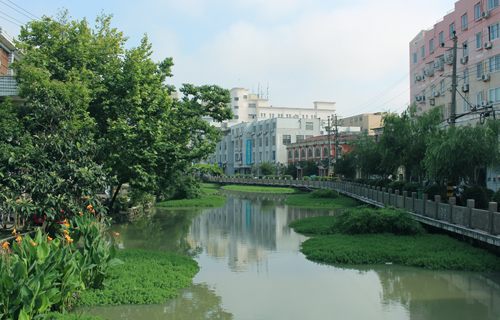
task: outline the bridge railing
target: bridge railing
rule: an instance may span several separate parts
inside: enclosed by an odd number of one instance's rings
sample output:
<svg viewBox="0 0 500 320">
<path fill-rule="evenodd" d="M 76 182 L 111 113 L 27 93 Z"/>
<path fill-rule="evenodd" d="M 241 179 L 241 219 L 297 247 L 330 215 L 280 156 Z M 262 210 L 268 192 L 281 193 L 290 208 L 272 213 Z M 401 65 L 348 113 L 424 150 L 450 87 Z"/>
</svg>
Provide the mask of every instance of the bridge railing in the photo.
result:
<svg viewBox="0 0 500 320">
<path fill-rule="evenodd" d="M 342 181 L 327 181 L 280 179 L 259 179 L 226 177 L 228 178 L 216 177 L 211 177 L 210 181 L 225 184 L 242 184 L 276 186 L 293 187 L 324 188 L 334 189 L 340 193 L 353 197 L 357 199 L 380 207 L 387 206 L 392 206 L 408 210 L 416 217 L 420 217 L 419 221 L 430 224 L 439 224 L 441 227 L 450 229 L 467 229 L 475 233 L 481 233 L 493 236 L 500 235 L 500 214 L 498 211 L 498 204 L 490 201 L 488 210 L 475 208 L 475 200 L 468 199 L 466 207 L 456 205 L 456 198 L 452 197 L 448 199 L 448 203 L 441 203 L 441 196 L 437 196 L 433 199 L 428 199 L 428 194 L 423 194 L 422 199 L 417 198 L 417 193 L 408 194 L 405 190 L 401 195 L 399 190 L 395 190 Z M 498 245 L 500 245 L 500 239 L 498 239 Z"/>
</svg>

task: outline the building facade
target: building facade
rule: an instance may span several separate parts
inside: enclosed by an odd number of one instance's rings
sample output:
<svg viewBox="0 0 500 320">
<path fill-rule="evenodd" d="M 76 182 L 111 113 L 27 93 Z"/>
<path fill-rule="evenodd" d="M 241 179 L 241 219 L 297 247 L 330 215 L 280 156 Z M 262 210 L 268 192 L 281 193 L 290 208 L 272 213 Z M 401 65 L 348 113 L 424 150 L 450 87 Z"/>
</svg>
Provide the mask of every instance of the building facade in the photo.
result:
<svg viewBox="0 0 500 320">
<path fill-rule="evenodd" d="M 435 106 L 443 106 L 443 119 L 456 118 L 456 123 L 475 121 L 486 115 L 485 111 L 498 108 L 500 101 L 500 48 L 500 9 L 498 0 L 461 0 L 455 3 L 454 10 L 448 13 L 430 29 L 421 31 L 409 44 L 410 57 L 410 93 L 411 101 L 419 106 L 423 112 Z M 452 73 L 454 64 L 456 68 L 456 103 L 454 109 L 452 103 Z M 453 55 L 454 39 L 455 34 L 457 38 L 457 54 Z"/>
<path fill-rule="evenodd" d="M 361 114 L 354 116 L 344 118 L 338 121 L 338 125 L 345 127 L 359 127 L 360 133 L 371 135 L 376 135 L 374 130 L 382 126 L 382 122 L 384 114 L 385 113 L 379 112 L 375 113 L 369 113 Z"/>
<path fill-rule="evenodd" d="M 263 163 L 267 162 L 275 166 L 279 169 L 287 165 L 288 161 L 286 149 L 286 145 L 320 135 L 324 132 L 324 120 L 317 118 L 309 119 L 276 117 L 270 119 L 239 123 L 232 126 L 222 126 L 222 141 L 217 144 L 216 148 L 216 152 L 211 159 L 211 163 L 216 163 L 223 168 L 225 174 L 229 175 L 234 173 L 251 174 Z"/>
<path fill-rule="evenodd" d="M 302 168 L 306 162 L 311 161 L 315 162 L 318 166 L 320 176 L 328 176 L 329 171 L 328 170 L 329 166 L 333 166 L 337 159 L 341 157 L 345 152 L 349 152 L 352 148 L 352 141 L 357 140 L 356 136 L 341 134 L 337 136 L 335 134 L 331 134 L 329 139 L 328 135 L 324 135 L 313 137 L 287 145 L 288 166 L 294 164 L 297 168 L 297 177 L 302 179 Z M 336 147 L 338 141 L 338 149 Z"/>
<path fill-rule="evenodd" d="M 17 96 L 18 92 L 14 75 L 14 71 L 8 66 L 13 62 L 19 60 L 20 56 L 15 47 L 13 39 L 5 30 L 0 27 L 0 100 L 3 100 L 6 96 L 10 96 L 14 101 L 18 100 Z"/>
</svg>

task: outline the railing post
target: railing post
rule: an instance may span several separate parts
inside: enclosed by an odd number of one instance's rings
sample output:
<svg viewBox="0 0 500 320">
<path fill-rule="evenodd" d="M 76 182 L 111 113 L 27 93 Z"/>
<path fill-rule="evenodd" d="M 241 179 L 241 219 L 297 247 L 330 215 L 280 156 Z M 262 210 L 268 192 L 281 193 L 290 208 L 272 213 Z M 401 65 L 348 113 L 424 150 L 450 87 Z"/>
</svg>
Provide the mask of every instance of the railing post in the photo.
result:
<svg viewBox="0 0 500 320">
<path fill-rule="evenodd" d="M 454 208 L 456 205 L 456 197 L 450 197 L 448 200 L 449 207 L 450 213 L 449 212 L 450 218 L 450 223 L 454 223 L 453 220 L 453 214 Z"/>
<path fill-rule="evenodd" d="M 488 230 L 489 234 L 493 234 L 494 232 L 494 218 L 495 212 L 497 212 L 498 207 L 498 203 L 496 202 L 489 202 L 489 223 Z"/>
<path fill-rule="evenodd" d="M 473 199 L 467 199 L 467 226 L 468 228 L 472 228 L 472 209 L 475 208 L 475 200 Z"/>
</svg>

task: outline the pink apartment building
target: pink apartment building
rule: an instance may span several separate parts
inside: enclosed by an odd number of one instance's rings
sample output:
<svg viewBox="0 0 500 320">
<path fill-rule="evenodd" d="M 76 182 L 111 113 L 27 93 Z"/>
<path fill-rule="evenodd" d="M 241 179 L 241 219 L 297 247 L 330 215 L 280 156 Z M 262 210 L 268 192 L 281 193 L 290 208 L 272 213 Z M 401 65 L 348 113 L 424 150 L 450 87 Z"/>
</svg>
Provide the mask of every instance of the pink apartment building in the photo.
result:
<svg viewBox="0 0 500 320">
<path fill-rule="evenodd" d="M 448 13 L 430 29 L 421 31 L 410 43 L 410 85 L 411 103 L 415 103 L 424 111 L 436 106 L 443 106 L 443 119 L 449 119 L 451 114 L 451 98 L 453 58 L 453 37 L 455 32 L 458 40 L 456 65 L 457 69 L 456 106 L 457 123 L 469 121 L 476 121 L 486 115 L 485 111 L 493 109 L 500 109 L 500 15 L 499 0 L 461 0 L 456 2 L 454 10 Z"/>
</svg>

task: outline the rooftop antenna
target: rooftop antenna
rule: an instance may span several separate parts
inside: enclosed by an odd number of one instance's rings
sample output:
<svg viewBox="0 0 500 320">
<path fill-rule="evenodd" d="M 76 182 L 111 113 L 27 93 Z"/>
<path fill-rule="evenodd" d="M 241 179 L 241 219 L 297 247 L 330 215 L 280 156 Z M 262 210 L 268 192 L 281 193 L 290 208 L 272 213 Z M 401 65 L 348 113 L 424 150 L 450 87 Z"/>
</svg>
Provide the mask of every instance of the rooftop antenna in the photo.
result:
<svg viewBox="0 0 500 320">
<path fill-rule="evenodd" d="M 269 99 L 269 83 L 267 83 L 267 86 L 266 99 Z"/>
</svg>

